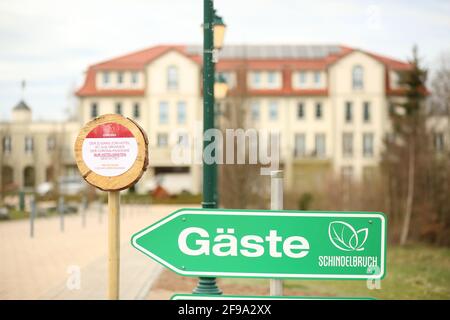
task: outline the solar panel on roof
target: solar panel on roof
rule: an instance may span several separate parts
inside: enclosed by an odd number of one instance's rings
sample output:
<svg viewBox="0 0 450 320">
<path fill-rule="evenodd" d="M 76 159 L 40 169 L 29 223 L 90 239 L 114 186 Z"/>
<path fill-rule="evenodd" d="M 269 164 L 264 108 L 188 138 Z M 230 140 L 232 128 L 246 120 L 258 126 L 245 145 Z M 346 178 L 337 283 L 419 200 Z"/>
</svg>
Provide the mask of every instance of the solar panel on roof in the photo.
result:
<svg viewBox="0 0 450 320">
<path fill-rule="evenodd" d="M 220 54 L 221 58 L 229 59 L 236 58 L 272 59 L 316 59 L 323 58 L 331 54 L 339 52 L 341 50 L 339 46 L 333 45 L 227 45 L 221 50 Z M 189 54 L 193 54 L 200 55 L 202 51 L 202 46 L 188 46 L 186 49 Z"/>
</svg>

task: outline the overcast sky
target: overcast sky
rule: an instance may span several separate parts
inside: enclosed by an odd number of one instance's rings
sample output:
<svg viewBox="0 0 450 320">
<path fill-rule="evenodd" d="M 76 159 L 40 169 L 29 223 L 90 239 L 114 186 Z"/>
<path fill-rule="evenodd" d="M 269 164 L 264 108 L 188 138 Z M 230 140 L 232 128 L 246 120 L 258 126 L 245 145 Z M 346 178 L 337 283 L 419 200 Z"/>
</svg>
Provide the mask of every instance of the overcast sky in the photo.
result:
<svg viewBox="0 0 450 320">
<path fill-rule="evenodd" d="M 35 119 L 61 119 L 65 113 L 64 109 L 76 102 L 70 99 L 70 93 L 81 84 L 87 66 L 106 59 L 161 43 L 201 43 L 202 0 L 0 0 L 0 119 L 9 118 L 11 109 L 21 98 L 20 81 L 26 78 L 27 84 L 25 99 L 33 109 Z M 432 67 L 441 52 L 450 51 L 450 0 L 401 1 L 319 0 L 215 0 L 215 6 L 228 26 L 225 43 L 241 44 L 248 43 L 275 44 L 343 44 L 372 51 L 403 60 L 409 57 L 414 43 L 418 44 L 420 53 L 426 66 Z"/>
</svg>

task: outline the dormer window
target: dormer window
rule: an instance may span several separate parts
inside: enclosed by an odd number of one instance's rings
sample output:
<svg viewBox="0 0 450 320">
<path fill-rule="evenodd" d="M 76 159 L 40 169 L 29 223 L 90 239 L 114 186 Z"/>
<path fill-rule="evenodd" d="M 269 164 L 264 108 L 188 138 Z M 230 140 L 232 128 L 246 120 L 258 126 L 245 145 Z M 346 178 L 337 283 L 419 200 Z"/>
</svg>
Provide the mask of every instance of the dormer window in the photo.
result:
<svg viewBox="0 0 450 320">
<path fill-rule="evenodd" d="M 306 71 L 300 71 L 299 74 L 299 83 L 300 87 L 305 87 L 306 85 L 307 77 L 307 75 Z"/>
<path fill-rule="evenodd" d="M 363 89 L 363 84 L 364 86 L 363 79 L 364 75 L 362 66 L 358 66 L 360 65 L 356 66 L 355 66 L 352 71 L 352 87 L 354 90 L 358 90 Z"/>
<path fill-rule="evenodd" d="M 179 80 L 178 69 L 176 66 L 169 66 L 167 70 L 167 86 L 168 90 L 174 90 L 178 89 L 178 84 Z"/>
<path fill-rule="evenodd" d="M 104 85 L 108 85 L 110 81 L 110 75 L 108 71 L 104 71 L 106 72 L 103 72 L 103 83 Z"/>
<path fill-rule="evenodd" d="M 261 83 L 261 73 L 257 71 L 252 73 L 252 83 L 254 87 L 260 87 Z"/>
<path fill-rule="evenodd" d="M 315 71 L 317 72 L 314 72 L 314 85 L 317 86 L 315 87 L 320 86 L 321 80 L 321 73 L 319 71 Z"/>
<path fill-rule="evenodd" d="M 271 87 L 275 85 L 276 77 L 276 73 L 274 71 L 270 71 L 269 73 L 268 71 L 268 75 L 267 82 L 268 80 L 268 85 L 271 86 Z"/>
<path fill-rule="evenodd" d="M 124 80 L 124 73 L 122 72 L 118 72 L 117 77 L 117 82 L 119 85 L 123 84 Z"/>
<path fill-rule="evenodd" d="M 135 85 L 136 84 L 138 83 L 138 72 L 132 72 L 131 75 L 131 83 Z"/>
<path fill-rule="evenodd" d="M 400 74 L 398 72 L 392 71 L 391 74 L 391 86 L 394 88 L 396 88 L 400 86 Z"/>
</svg>

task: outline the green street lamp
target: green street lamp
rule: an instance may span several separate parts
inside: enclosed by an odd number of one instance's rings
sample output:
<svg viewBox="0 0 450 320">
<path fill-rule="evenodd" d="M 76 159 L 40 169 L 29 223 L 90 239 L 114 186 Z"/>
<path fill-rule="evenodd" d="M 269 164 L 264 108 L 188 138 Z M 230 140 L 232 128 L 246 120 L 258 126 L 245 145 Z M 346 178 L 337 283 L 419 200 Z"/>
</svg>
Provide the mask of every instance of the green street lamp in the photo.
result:
<svg viewBox="0 0 450 320">
<path fill-rule="evenodd" d="M 214 84 L 215 82 L 215 67 L 214 63 L 218 61 L 218 51 L 223 45 L 224 36 L 226 27 L 221 17 L 217 16 L 214 9 L 213 0 L 203 0 L 204 10 L 203 33 L 203 130 L 204 134 L 208 130 L 214 128 L 215 108 Z M 217 208 L 217 163 L 205 163 L 205 157 L 203 157 L 203 195 L 202 208 Z M 220 294 L 222 293 L 217 286 L 215 278 L 205 277 L 200 277 L 197 286 L 192 292 L 196 294 Z M 203 140 L 203 151 L 212 142 Z"/>
<path fill-rule="evenodd" d="M 217 15 L 215 9 L 214 12 L 214 17 L 213 28 L 214 28 L 213 32 L 214 36 L 214 49 L 218 50 L 222 49 L 224 41 L 225 32 L 226 30 L 226 26 L 224 22 L 222 17 Z"/>
<path fill-rule="evenodd" d="M 225 78 L 220 72 L 216 77 L 216 80 L 214 84 L 214 88 L 215 98 L 218 98 L 216 99 L 221 100 L 225 98 L 228 92 L 229 87 Z"/>
</svg>

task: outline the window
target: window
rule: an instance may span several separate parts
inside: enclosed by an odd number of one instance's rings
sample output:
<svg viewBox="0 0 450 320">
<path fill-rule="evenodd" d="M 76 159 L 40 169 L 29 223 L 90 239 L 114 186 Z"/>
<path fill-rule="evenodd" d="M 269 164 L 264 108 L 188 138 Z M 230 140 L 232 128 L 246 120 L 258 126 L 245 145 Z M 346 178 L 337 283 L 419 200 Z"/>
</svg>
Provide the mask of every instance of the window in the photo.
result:
<svg viewBox="0 0 450 320">
<path fill-rule="evenodd" d="M 251 107 L 251 118 L 254 122 L 255 121 L 259 120 L 260 116 L 260 107 L 258 102 L 252 102 Z"/>
<path fill-rule="evenodd" d="M 33 137 L 25 137 L 25 153 L 32 153 L 34 149 L 34 144 Z"/>
<path fill-rule="evenodd" d="M 351 133 L 343 133 L 342 145 L 343 149 L 343 156 L 346 157 L 351 157 L 353 154 L 353 134 Z"/>
<path fill-rule="evenodd" d="M 433 137 L 434 143 L 434 147 L 437 152 L 441 152 L 444 151 L 444 134 L 440 132 L 438 133 L 434 133 Z"/>
<path fill-rule="evenodd" d="M 98 109 L 97 102 L 96 104 L 95 102 L 91 104 L 91 116 L 92 118 L 96 118 L 98 115 Z"/>
<path fill-rule="evenodd" d="M 391 86 L 394 88 L 396 88 L 400 86 L 400 74 L 397 72 L 392 71 L 391 74 L 391 84 L 392 82 Z"/>
<path fill-rule="evenodd" d="M 319 102 L 317 103 L 316 103 L 315 107 L 315 111 L 316 119 L 321 119 L 323 115 L 322 106 L 323 105 Z"/>
<path fill-rule="evenodd" d="M 253 72 L 252 75 L 252 82 L 253 86 L 258 87 L 260 86 L 261 82 L 261 73 L 259 72 Z"/>
<path fill-rule="evenodd" d="M 352 71 L 352 86 L 354 90 L 358 90 L 363 89 L 363 68 L 360 66 L 355 66 Z"/>
<path fill-rule="evenodd" d="M 370 103 L 368 102 L 364 102 L 363 107 L 363 121 L 367 123 L 368 122 L 370 122 L 371 116 Z"/>
<path fill-rule="evenodd" d="M 55 150 L 56 144 L 56 140 L 55 136 L 49 136 L 47 139 L 47 151 L 51 151 Z"/>
<path fill-rule="evenodd" d="M 115 109 L 115 113 L 118 114 L 122 115 L 122 105 L 119 101 L 117 104 L 116 102 Z"/>
<path fill-rule="evenodd" d="M 177 144 L 184 147 L 190 146 L 189 145 L 188 135 L 185 133 L 181 133 L 179 134 L 178 135 Z"/>
<path fill-rule="evenodd" d="M 269 73 L 268 71 L 268 82 L 269 86 L 274 86 L 276 79 L 276 73 L 274 71 L 270 71 Z"/>
<path fill-rule="evenodd" d="M 319 86 L 321 81 L 321 73 L 319 71 L 315 71 L 317 72 L 314 72 L 314 82 L 315 86 Z"/>
<path fill-rule="evenodd" d="M 236 84 L 236 77 L 234 72 L 228 71 L 226 72 L 219 72 L 219 76 L 223 77 L 225 80 L 226 84 L 227 84 L 229 89 L 234 88 Z"/>
<path fill-rule="evenodd" d="M 157 146 L 160 147 L 166 147 L 168 144 L 168 134 L 164 133 L 159 133 L 157 136 Z"/>
<path fill-rule="evenodd" d="M 138 103 L 134 103 L 133 108 L 133 116 L 135 119 L 139 119 L 140 117 L 140 104 Z"/>
<path fill-rule="evenodd" d="M 301 87 L 304 87 L 306 84 L 307 79 L 307 75 L 306 71 L 300 71 L 299 74 L 299 83 Z"/>
<path fill-rule="evenodd" d="M 174 90 L 178 89 L 178 68 L 175 66 L 169 66 L 167 70 L 167 86 L 168 90 Z"/>
<path fill-rule="evenodd" d="M 305 134 L 296 134 L 295 137 L 294 156 L 296 157 L 300 157 L 304 156 L 306 151 L 305 138 Z"/>
<path fill-rule="evenodd" d="M 315 137 L 315 156 L 318 157 L 324 157 L 325 155 L 325 135 L 323 134 L 316 134 Z"/>
<path fill-rule="evenodd" d="M 353 109 L 352 102 L 346 102 L 345 107 L 345 122 L 347 122 L 347 123 L 351 122 L 353 117 L 352 110 Z"/>
<path fill-rule="evenodd" d="M 3 142 L 3 152 L 11 152 L 12 150 L 12 144 L 11 137 L 9 136 L 4 136 L 3 139 L 2 144 Z"/>
<path fill-rule="evenodd" d="M 132 72 L 131 75 L 131 83 L 133 84 L 137 84 L 138 82 L 138 72 Z"/>
<path fill-rule="evenodd" d="M 369 133 L 364 133 L 363 136 L 363 156 L 366 157 L 372 157 L 373 155 L 373 134 Z"/>
<path fill-rule="evenodd" d="M 186 122 L 186 103 L 183 101 L 179 101 L 177 105 L 177 120 L 179 124 L 182 124 Z"/>
<path fill-rule="evenodd" d="M 281 158 L 283 158 L 281 145 L 281 141 L 282 135 L 281 137 L 281 132 L 277 131 L 273 131 L 275 132 L 270 132 L 269 136 L 269 140 L 267 142 L 267 147 L 270 151 L 272 147 L 273 149 L 274 147 L 275 153 L 277 149 L 278 150 L 280 159 Z M 267 152 L 264 154 L 268 154 L 266 148 L 265 152 Z"/>
<path fill-rule="evenodd" d="M 277 102 L 273 101 L 269 103 L 269 119 L 273 121 L 277 120 L 278 118 L 278 106 Z"/>
<path fill-rule="evenodd" d="M 160 124 L 164 124 L 168 123 L 168 103 L 164 101 L 159 103 L 159 122 Z"/>
<path fill-rule="evenodd" d="M 108 83 L 109 85 L 110 79 L 110 75 L 108 71 L 106 71 L 102 73 L 103 77 L 103 84 L 107 85 Z"/>
<path fill-rule="evenodd" d="M 299 119 L 303 119 L 305 115 L 304 104 L 305 103 L 301 102 L 297 105 L 297 118 Z"/>
<path fill-rule="evenodd" d="M 119 84 L 123 84 L 124 80 L 124 73 L 122 72 L 118 72 L 117 77 L 117 83 Z"/>
</svg>

